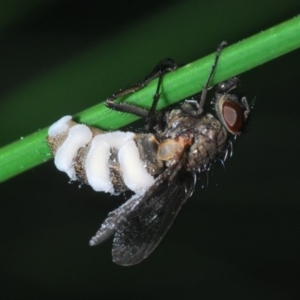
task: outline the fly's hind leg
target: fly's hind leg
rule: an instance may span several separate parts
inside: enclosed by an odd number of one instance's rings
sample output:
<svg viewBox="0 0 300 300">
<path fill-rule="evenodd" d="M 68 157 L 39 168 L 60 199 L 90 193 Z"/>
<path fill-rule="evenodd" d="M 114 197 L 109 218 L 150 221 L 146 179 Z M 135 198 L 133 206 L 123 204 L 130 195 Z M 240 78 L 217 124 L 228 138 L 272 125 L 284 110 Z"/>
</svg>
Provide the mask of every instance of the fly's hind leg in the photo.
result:
<svg viewBox="0 0 300 300">
<path fill-rule="evenodd" d="M 155 113 L 157 104 L 160 96 L 159 92 L 162 80 L 164 74 L 172 71 L 178 68 L 178 66 L 171 58 L 167 58 L 158 63 L 158 64 L 146 78 L 143 82 L 137 85 L 123 90 L 113 95 L 106 100 L 106 106 L 110 108 L 118 111 L 130 113 L 139 116 L 148 120 L 148 126 L 152 127 L 151 123 L 153 123 L 152 119 Z M 153 98 L 153 102 L 150 110 L 149 111 L 139 107 L 125 103 L 120 102 L 116 102 L 117 99 L 123 96 L 136 92 L 144 87 L 150 82 L 158 77 L 158 83 L 157 87 L 156 92 Z"/>
</svg>

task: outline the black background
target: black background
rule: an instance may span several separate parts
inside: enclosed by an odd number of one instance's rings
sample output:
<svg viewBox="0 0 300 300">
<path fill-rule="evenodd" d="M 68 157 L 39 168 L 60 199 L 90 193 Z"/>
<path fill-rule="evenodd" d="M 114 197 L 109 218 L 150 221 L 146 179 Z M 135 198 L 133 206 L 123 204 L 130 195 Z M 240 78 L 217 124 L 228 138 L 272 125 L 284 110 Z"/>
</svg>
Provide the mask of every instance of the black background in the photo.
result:
<svg viewBox="0 0 300 300">
<path fill-rule="evenodd" d="M 226 162 L 226 170 L 216 167 L 207 187 L 199 188 L 183 209 L 172 228 L 161 244 L 147 260 L 135 267 L 119 267 L 111 262 L 111 240 L 98 247 L 90 248 L 88 242 L 108 213 L 122 203 L 122 197 L 109 197 L 102 193 L 95 193 L 88 187 L 78 188 L 77 184 L 69 184 L 66 175 L 57 171 L 51 161 L 0 184 L 0 253 L 1 299 L 151 299 L 155 298 L 192 299 L 299 299 L 300 261 L 299 124 L 300 99 L 299 86 L 300 54 L 298 50 L 240 75 L 243 91 L 250 101 L 255 98 L 255 104 L 247 130 L 235 143 L 233 157 Z M 194 1 L 108 2 L 92 0 L 62 1 L 23 1 L 23 6 L 17 1 L 12 1 L 1 9 L 0 38 L 0 146 L 4 145 L 52 123 L 65 114 L 73 114 L 103 100 L 118 89 L 138 82 L 161 58 L 170 57 L 181 63 L 187 63 L 213 52 L 220 41 L 225 40 L 232 44 L 299 14 L 299 1 Z"/>
</svg>

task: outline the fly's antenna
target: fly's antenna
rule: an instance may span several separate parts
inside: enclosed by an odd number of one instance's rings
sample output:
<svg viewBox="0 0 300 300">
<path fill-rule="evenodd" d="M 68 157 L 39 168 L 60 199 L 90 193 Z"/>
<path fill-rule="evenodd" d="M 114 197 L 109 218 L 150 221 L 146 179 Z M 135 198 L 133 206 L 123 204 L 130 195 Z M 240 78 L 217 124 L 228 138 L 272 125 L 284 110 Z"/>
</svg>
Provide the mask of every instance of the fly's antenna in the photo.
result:
<svg viewBox="0 0 300 300">
<path fill-rule="evenodd" d="M 228 44 L 226 43 L 228 42 L 224 41 L 220 43 L 217 49 L 217 51 L 214 63 L 212 66 L 212 68 L 209 76 L 204 86 L 202 91 L 200 100 L 198 106 L 198 115 L 200 115 L 202 113 L 204 104 L 205 102 L 209 86 L 209 85 L 214 73 L 217 66 L 218 61 L 221 54 L 222 49 Z"/>
</svg>

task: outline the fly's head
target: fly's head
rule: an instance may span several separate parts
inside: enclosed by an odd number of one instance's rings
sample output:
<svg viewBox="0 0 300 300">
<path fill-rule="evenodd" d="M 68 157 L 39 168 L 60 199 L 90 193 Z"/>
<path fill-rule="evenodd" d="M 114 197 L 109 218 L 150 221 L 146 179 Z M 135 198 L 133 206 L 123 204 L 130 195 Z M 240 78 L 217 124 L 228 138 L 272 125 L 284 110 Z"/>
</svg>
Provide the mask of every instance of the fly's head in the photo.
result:
<svg viewBox="0 0 300 300">
<path fill-rule="evenodd" d="M 182 107 L 182 110 L 190 116 L 196 116 L 194 126 L 195 131 L 193 143 L 189 149 L 188 162 L 188 170 L 192 170 L 201 171 L 208 168 L 213 163 L 218 160 L 224 160 L 231 145 L 230 137 L 240 134 L 245 124 L 250 112 L 250 108 L 246 98 L 244 96 L 240 99 L 232 92 L 237 86 L 239 82 L 238 78 L 235 77 L 223 82 L 218 85 L 216 95 L 213 103 L 216 111 L 215 115 L 203 111 L 197 117 L 197 101 L 186 101 Z"/>
<path fill-rule="evenodd" d="M 217 116 L 223 125 L 231 134 L 235 135 L 240 134 L 250 113 L 250 108 L 246 98 L 242 97 L 240 101 L 237 96 L 229 92 L 235 89 L 239 81 L 237 77 L 235 77 L 219 84 L 217 89 L 216 96 L 214 103 Z"/>
</svg>

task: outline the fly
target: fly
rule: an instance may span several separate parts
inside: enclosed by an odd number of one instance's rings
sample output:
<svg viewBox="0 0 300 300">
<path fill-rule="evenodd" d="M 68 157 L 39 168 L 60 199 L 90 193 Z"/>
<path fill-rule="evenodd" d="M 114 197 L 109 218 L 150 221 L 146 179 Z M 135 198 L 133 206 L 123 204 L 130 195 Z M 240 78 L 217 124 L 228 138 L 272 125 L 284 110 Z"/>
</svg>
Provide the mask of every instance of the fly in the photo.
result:
<svg viewBox="0 0 300 300">
<path fill-rule="evenodd" d="M 232 146 L 231 140 L 241 133 L 250 112 L 250 108 L 245 97 L 239 98 L 232 92 L 240 81 L 235 77 L 218 85 L 214 100 L 215 116 L 203 110 L 209 85 L 217 65 L 222 49 L 227 44 L 223 41 L 218 47 L 214 64 L 201 94 L 195 96 L 193 100 L 185 100 L 180 108 L 164 112 L 156 113 L 156 106 L 159 100 L 161 86 L 164 74 L 178 68 L 172 59 L 166 59 L 159 63 L 143 83 L 122 91 L 106 100 L 106 105 L 113 109 L 134 114 L 147 119 L 148 132 L 142 133 L 124 132 L 120 131 L 108 132 L 82 124 L 75 123 L 70 116 L 65 116 L 51 126 L 48 133 L 48 142 L 54 156 L 55 164 L 58 169 L 67 173 L 71 180 L 78 180 L 82 183 L 88 184 L 96 191 L 106 192 L 117 195 L 129 189 L 135 194 L 122 205 L 110 213 L 90 242 L 91 246 L 98 245 L 114 234 L 112 254 L 114 262 L 120 265 L 132 265 L 141 262 L 156 248 L 172 224 L 182 206 L 194 191 L 198 174 L 208 170 L 215 161 L 224 161 Z M 115 99 L 143 88 L 154 78 L 158 78 L 158 83 L 152 106 L 150 111 L 124 103 L 115 102 Z"/>
</svg>

